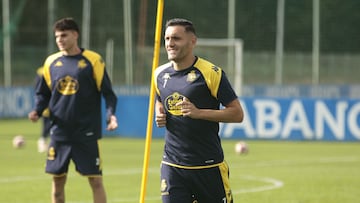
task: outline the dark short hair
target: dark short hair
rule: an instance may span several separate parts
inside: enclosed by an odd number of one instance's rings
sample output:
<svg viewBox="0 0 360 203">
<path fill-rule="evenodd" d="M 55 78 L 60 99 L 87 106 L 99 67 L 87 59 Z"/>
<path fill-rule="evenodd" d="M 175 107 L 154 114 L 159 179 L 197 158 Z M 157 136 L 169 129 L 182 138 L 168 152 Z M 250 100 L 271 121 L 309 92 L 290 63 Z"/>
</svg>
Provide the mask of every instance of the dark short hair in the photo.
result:
<svg viewBox="0 0 360 203">
<path fill-rule="evenodd" d="M 196 35 L 195 29 L 192 22 L 188 20 L 180 18 L 173 18 L 175 19 L 171 19 L 166 22 L 165 29 L 166 29 L 171 26 L 182 26 L 184 27 L 186 32 L 191 32 Z"/>
<path fill-rule="evenodd" d="M 53 25 L 53 30 L 56 31 L 61 31 L 72 30 L 78 32 L 76 33 L 80 33 L 79 28 L 77 24 L 74 19 L 70 17 L 65 17 L 67 18 L 63 18 L 55 22 L 54 27 Z"/>
</svg>

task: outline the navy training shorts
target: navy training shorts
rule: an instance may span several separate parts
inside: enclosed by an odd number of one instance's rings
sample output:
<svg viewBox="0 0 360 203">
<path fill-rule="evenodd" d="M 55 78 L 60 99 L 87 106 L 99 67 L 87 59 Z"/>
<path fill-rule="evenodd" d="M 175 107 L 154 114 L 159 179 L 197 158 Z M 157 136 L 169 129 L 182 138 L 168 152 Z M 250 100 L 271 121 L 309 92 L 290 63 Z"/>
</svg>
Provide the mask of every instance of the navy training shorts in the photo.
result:
<svg viewBox="0 0 360 203">
<path fill-rule="evenodd" d="M 82 175 L 87 176 L 98 176 L 102 175 L 102 165 L 100 157 L 98 140 L 91 140 L 83 142 L 73 142 L 53 141 L 51 140 L 49 145 L 46 164 L 46 173 L 52 174 L 58 176 L 65 175 L 68 171 L 68 169 L 71 159 L 75 165 L 76 170 Z"/>
<path fill-rule="evenodd" d="M 195 169 L 189 169 L 170 166 L 163 163 L 161 165 L 161 194 L 163 203 L 233 203 L 233 199 L 229 183 L 229 169 L 227 163 L 223 161 L 220 165 L 209 168 Z"/>
</svg>

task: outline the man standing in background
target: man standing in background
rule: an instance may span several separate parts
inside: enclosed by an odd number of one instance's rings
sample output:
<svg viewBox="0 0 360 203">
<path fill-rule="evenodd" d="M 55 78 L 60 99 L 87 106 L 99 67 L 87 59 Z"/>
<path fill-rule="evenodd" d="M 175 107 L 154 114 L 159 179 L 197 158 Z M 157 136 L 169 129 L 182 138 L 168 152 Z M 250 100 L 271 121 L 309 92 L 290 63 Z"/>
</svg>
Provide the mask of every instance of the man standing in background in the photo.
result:
<svg viewBox="0 0 360 203">
<path fill-rule="evenodd" d="M 46 172 L 53 175 L 52 190 L 52 203 L 61 203 L 65 202 L 65 186 L 70 159 L 74 162 L 77 171 L 82 175 L 87 177 L 92 190 L 94 203 L 106 203 L 106 195 L 102 177 L 102 163 L 99 148 L 99 141 L 102 136 L 101 96 L 105 98 L 107 130 L 114 130 L 118 126 L 115 114 L 117 98 L 113 91 L 111 82 L 109 78 L 103 61 L 101 56 L 95 52 L 78 47 L 78 40 L 80 32 L 77 23 L 71 18 L 65 18 L 57 21 L 54 25 L 54 32 L 57 45 L 60 51 L 49 56 L 44 63 L 43 77 L 39 85 L 36 90 L 36 104 L 35 109 L 27 115 L 31 121 L 37 121 L 44 110 L 48 107 L 50 112 L 50 118 L 52 123 L 50 135 L 51 139 L 48 149 L 46 165 Z"/>
</svg>

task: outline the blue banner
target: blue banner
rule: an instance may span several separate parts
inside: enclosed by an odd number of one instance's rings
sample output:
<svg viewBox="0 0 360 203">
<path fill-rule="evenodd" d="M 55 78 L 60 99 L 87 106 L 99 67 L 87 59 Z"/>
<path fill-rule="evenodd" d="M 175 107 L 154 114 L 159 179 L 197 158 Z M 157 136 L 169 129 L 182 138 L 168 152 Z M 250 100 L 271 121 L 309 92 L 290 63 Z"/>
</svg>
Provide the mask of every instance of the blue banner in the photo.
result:
<svg viewBox="0 0 360 203">
<path fill-rule="evenodd" d="M 224 138 L 237 139 L 252 139 L 275 140 L 307 140 L 360 141 L 360 101 L 347 99 L 310 99 L 278 98 L 268 98 L 248 97 L 246 98 L 241 98 L 240 101 L 244 110 L 245 120 L 241 123 L 221 123 L 220 136 Z M 139 137 L 144 137 L 146 133 L 147 118 L 148 110 L 148 96 L 119 96 L 117 115 L 119 123 L 119 127 L 114 133 L 103 132 L 107 135 L 121 135 Z M 162 137 L 165 129 L 156 127 L 153 122 L 153 137 Z"/>
<path fill-rule="evenodd" d="M 104 130 L 103 134 L 107 136 L 118 136 L 135 137 L 144 138 L 146 135 L 147 124 L 149 100 L 149 96 L 118 96 L 118 100 L 116 114 L 117 119 L 119 127 L 114 131 L 108 131 Z M 163 137 L 165 132 L 164 128 L 157 128 L 153 118 L 152 127 L 152 137 Z M 106 129 L 106 124 L 104 121 L 103 125 L 103 129 Z M 103 103 L 103 113 L 105 112 L 104 101 Z"/>
<path fill-rule="evenodd" d="M 348 98 L 344 97 L 336 98 L 320 98 L 315 97 L 311 98 L 303 97 L 269 97 L 253 96 L 251 97 L 241 97 L 240 101 L 243 107 L 245 116 L 243 123 L 221 123 L 220 130 L 220 136 L 224 138 L 235 139 L 289 140 L 315 140 L 338 141 L 360 141 L 360 100 L 355 98 Z M 149 97 L 146 95 L 120 95 L 118 98 L 117 116 L 119 124 L 119 128 L 112 132 L 103 131 L 105 136 L 126 136 L 144 138 L 146 134 Z M 32 110 L 34 103 L 34 93 L 32 87 L 15 87 L 11 88 L 0 88 L 0 118 L 16 118 L 27 117 L 27 114 Z M 153 119 L 152 122 L 152 137 L 163 137 L 165 132 L 165 128 L 157 128 Z M 103 124 L 105 130 L 105 121 Z"/>
<path fill-rule="evenodd" d="M 22 117 L 26 117 L 28 113 L 32 110 L 34 102 L 33 95 L 34 95 L 33 90 L 33 88 L 29 87 L 13 87 L 11 88 L 0 88 L 0 118 L 4 117 L 11 118 Z"/>
<path fill-rule="evenodd" d="M 268 98 L 241 98 L 241 102 L 244 110 L 245 118 L 242 124 L 234 123 L 230 123 L 222 124 L 220 133 L 222 137 L 230 138 L 245 139 L 285 140 L 326 140 L 349 141 L 360 140 L 360 100 L 332 99 L 290 99 Z"/>
</svg>

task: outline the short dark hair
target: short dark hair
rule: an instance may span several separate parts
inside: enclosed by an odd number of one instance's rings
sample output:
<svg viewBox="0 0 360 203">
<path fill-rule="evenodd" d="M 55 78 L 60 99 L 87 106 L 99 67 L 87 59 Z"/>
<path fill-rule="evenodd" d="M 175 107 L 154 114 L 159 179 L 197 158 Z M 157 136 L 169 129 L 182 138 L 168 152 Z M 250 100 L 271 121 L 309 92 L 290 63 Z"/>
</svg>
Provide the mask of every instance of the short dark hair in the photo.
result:
<svg viewBox="0 0 360 203">
<path fill-rule="evenodd" d="M 191 32 L 196 35 L 195 29 L 192 22 L 188 20 L 180 18 L 173 18 L 175 19 L 171 19 L 166 22 L 165 29 L 166 29 L 171 26 L 182 26 L 184 27 L 186 32 Z"/>
<path fill-rule="evenodd" d="M 67 18 L 63 18 L 55 22 L 54 27 L 53 25 L 53 30 L 56 31 L 61 31 L 72 30 L 78 32 L 76 33 L 80 33 L 79 28 L 77 24 L 74 19 L 70 17 L 65 17 Z"/>
</svg>

